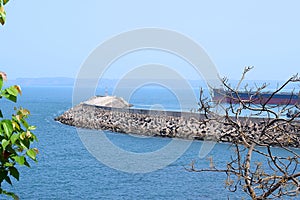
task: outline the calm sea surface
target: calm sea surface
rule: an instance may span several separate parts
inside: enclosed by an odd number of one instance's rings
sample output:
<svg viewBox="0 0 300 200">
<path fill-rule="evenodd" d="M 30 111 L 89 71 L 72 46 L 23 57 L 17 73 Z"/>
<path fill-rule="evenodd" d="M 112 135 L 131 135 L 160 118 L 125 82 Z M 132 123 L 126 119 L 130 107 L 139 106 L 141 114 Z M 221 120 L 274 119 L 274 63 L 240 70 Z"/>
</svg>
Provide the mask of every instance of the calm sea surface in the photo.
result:
<svg viewBox="0 0 300 200">
<path fill-rule="evenodd" d="M 164 168 L 150 173 L 142 174 L 127 173 L 109 168 L 97 160 L 86 150 L 79 137 L 75 128 L 55 122 L 54 118 L 72 106 L 72 88 L 33 88 L 23 88 L 23 94 L 17 103 L 31 111 L 30 123 L 38 127 L 35 132 L 38 137 L 39 141 L 36 145 L 40 151 L 37 164 L 32 163 L 32 168 L 20 167 L 21 175 L 19 182 L 15 181 L 12 189 L 9 185 L 5 187 L 14 191 L 23 199 L 228 199 L 239 199 L 245 194 L 239 193 L 230 193 L 224 187 L 226 175 L 211 173 L 192 173 L 185 170 L 193 160 L 196 160 L 199 166 L 205 168 L 209 166 L 207 158 L 199 159 L 199 151 L 203 143 L 198 141 L 193 143 L 190 147 L 178 160 Z M 124 149 L 134 152 L 148 152 L 157 150 L 169 143 L 171 139 L 159 138 L 142 138 L 110 132 L 105 132 L 109 139 L 115 144 Z M 131 102 L 138 107 L 150 107 L 154 104 L 158 104 L 166 109 L 178 109 L 178 101 L 170 95 L 168 99 L 167 91 L 158 91 L 157 97 L 146 94 L 152 91 L 148 90 L 138 91 L 132 96 Z M 215 164 L 223 167 L 230 155 L 229 144 L 217 144 L 208 156 L 213 156 Z M 11 108 L 13 104 L 1 100 L 2 109 L 6 109 L 6 114 L 12 112 Z"/>
</svg>

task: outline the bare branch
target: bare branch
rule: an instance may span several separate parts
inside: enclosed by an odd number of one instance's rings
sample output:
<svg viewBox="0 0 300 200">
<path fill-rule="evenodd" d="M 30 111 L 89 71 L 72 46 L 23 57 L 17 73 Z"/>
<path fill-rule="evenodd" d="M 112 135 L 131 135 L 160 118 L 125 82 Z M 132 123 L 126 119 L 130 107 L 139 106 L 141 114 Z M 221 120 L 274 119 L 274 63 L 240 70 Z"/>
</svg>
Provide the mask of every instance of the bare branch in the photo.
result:
<svg viewBox="0 0 300 200">
<path fill-rule="evenodd" d="M 213 157 L 209 157 L 209 168 L 203 169 L 196 169 L 194 163 L 186 170 L 196 172 L 218 172 L 227 174 L 226 185 L 229 191 L 235 192 L 240 188 L 248 194 L 253 199 L 278 198 L 285 196 L 297 196 L 300 192 L 300 172 L 298 172 L 299 158 L 298 152 L 290 147 L 300 147 L 300 120 L 296 120 L 300 115 L 300 104 L 293 105 L 296 91 L 293 89 L 284 105 L 271 105 L 270 103 L 274 96 L 280 93 L 289 83 L 296 82 L 300 82 L 300 78 L 298 74 L 293 76 L 285 82 L 277 87 L 275 91 L 269 92 L 267 98 L 264 97 L 268 84 L 264 83 L 260 85 L 255 84 L 255 88 L 250 88 L 247 83 L 244 87 L 244 94 L 248 94 L 248 99 L 240 96 L 241 92 L 239 90 L 246 75 L 253 67 L 246 67 L 243 72 L 240 80 L 235 88 L 230 85 L 226 77 L 221 79 L 224 89 L 219 91 L 221 94 L 217 97 L 223 97 L 210 103 L 209 99 L 204 97 L 204 93 L 202 89 L 200 91 L 199 104 L 199 111 L 203 112 L 205 116 L 205 123 L 217 123 L 219 131 L 222 135 L 216 137 L 220 141 L 230 141 L 232 144 L 230 148 L 234 150 L 229 161 L 222 167 L 216 166 L 213 161 Z M 282 117 L 283 115 L 294 110 L 290 118 Z M 223 110 L 223 115 L 215 112 L 216 108 Z M 273 146 L 277 146 L 283 153 L 278 154 L 278 150 L 274 150 Z M 250 114 L 245 115 L 245 111 Z M 259 158 L 259 163 L 256 159 Z"/>
</svg>

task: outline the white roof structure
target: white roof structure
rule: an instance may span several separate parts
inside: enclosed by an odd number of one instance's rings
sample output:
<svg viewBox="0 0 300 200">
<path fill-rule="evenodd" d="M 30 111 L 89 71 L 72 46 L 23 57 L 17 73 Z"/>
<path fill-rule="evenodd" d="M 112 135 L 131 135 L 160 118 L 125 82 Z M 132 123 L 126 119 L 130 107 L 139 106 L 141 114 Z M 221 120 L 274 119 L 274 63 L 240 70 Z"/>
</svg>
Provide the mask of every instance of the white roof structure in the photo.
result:
<svg viewBox="0 0 300 200">
<path fill-rule="evenodd" d="M 108 107 L 119 108 L 128 108 L 132 106 L 132 105 L 123 99 L 124 98 L 113 96 L 95 96 L 84 102 L 85 104 L 92 105 Z"/>
</svg>

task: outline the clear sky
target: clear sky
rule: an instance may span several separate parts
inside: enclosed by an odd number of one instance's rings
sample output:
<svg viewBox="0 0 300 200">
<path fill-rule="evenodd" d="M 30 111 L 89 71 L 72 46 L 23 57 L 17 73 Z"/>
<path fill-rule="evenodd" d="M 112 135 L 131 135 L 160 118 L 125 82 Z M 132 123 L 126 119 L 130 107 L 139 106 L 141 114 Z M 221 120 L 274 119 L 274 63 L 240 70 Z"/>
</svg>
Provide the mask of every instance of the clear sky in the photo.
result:
<svg viewBox="0 0 300 200">
<path fill-rule="evenodd" d="M 7 17 L 7 22 L 5 26 L 0 28 L 0 70 L 5 71 L 10 79 L 21 77 L 76 77 L 80 67 L 91 51 L 107 39 L 122 32 L 143 27 L 154 27 L 170 29 L 181 33 L 190 37 L 204 48 L 217 67 L 221 75 L 234 79 L 238 79 L 244 66 L 252 65 L 256 68 L 248 75 L 248 79 L 263 80 L 283 80 L 300 71 L 300 0 L 254 0 L 250 1 L 232 0 L 189 0 L 185 1 L 179 0 L 153 0 L 149 1 L 133 0 L 111 0 L 107 1 L 97 0 L 81 1 L 75 0 L 52 1 L 48 0 L 34 1 L 12 0 L 6 5 Z"/>
</svg>

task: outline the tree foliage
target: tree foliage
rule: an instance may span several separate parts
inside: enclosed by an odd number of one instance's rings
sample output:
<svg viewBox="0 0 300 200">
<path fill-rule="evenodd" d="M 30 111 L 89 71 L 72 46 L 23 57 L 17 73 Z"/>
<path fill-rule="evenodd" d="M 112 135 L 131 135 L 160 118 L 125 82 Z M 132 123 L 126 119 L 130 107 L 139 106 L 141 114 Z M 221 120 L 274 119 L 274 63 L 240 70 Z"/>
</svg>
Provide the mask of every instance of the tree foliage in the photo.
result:
<svg viewBox="0 0 300 200">
<path fill-rule="evenodd" d="M 293 76 L 275 90 L 268 99 L 262 99 L 264 92 L 268 85 L 264 84 L 249 89 L 247 85 L 242 89 L 249 93 L 249 99 L 245 99 L 240 96 L 242 82 L 246 74 L 253 67 L 246 67 L 240 81 L 236 87 L 232 87 L 228 82 L 226 78 L 222 79 L 222 83 L 225 90 L 230 92 L 224 93 L 224 99 L 231 99 L 233 100 L 226 104 L 220 100 L 216 102 L 204 97 L 201 91 L 199 106 L 199 110 L 203 112 L 208 120 L 232 127 L 231 132 L 224 133 L 231 136 L 231 159 L 223 166 L 215 166 L 211 158 L 210 167 L 205 169 L 197 168 L 192 162 L 192 166 L 188 170 L 196 172 L 218 172 L 227 174 L 225 185 L 230 191 L 234 192 L 240 189 L 247 193 L 253 199 L 263 199 L 282 198 L 288 196 L 297 196 L 300 192 L 299 151 L 289 146 L 296 143 L 299 147 L 300 121 L 296 118 L 300 116 L 300 108 L 298 104 L 292 104 L 289 102 L 283 105 L 272 105 L 268 103 L 275 95 L 280 93 L 289 84 L 295 82 L 300 82 L 300 79 L 298 75 Z M 292 109 L 295 114 L 288 119 L 285 114 L 291 111 Z M 222 110 L 223 114 L 218 114 L 215 109 Z M 262 115 L 267 117 L 256 118 Z M 246 117 L 244 113 L 248 113 Z M 272 147 L 277 146 L 277 148 Z"/>
<path fill-rule="evenodd" d="M 17 165 L 30 167 L 30 166 L 27 160 L 29 158 L 36 161 L 36 156 L 38 152 L 37 148 L 32 148 L 31 146 L 33 142 L 37 140 L 37 138 L 32 132 L 37 127 L 29 125 L 26 120 L 30 113 L 27 109 L 21 108 L 15 108 L 15 114 L 12 115 L 10 119 L 5 119 L 1 110 L 0 111 L 0 144 L 0 194 L 8 195 L 16 199 L 19 199 L 14 193 L 5 191 L 2 186 L 3 186 L 3 182 L 7 182 L 8 184 L 12 185 L 11 176 L 18 181 L 20 176 L 18 169 L 16 167 Z M 6 79 L 6 74 L 0 71 L 0 99 L 4 98 L 10 101 L 15 102 L 17 101 L 17 95 L 21 94 L 21 90 L 20 86 L 16 85 L 7 88 L 3 88 L 3 83 Z"/>
<path fill-rule="evenodd" d="M 5 24 L 6 18 L 6 13 L 4 7 L 8 2 L 10 0 L 0 0 L 0 22 L 3 26 Z"/>
</svg>

